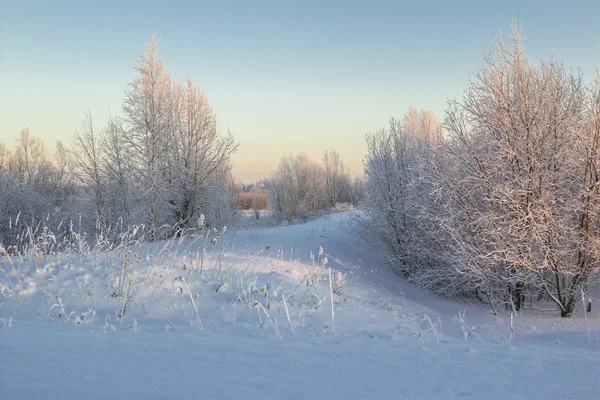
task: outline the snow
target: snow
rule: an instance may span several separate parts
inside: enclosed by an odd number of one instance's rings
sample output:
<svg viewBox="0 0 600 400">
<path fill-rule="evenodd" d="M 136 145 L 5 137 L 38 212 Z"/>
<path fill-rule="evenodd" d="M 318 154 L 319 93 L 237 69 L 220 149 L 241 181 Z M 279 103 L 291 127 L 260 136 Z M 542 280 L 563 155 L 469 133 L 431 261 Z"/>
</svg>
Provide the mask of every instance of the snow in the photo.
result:
<svg viewBox="0 0 600 400">
<path fill-rule="evenodd" d="M 422 399 L 457 398 L 597 399 L 598 390 L 597 373 L 598 354 L 587 349 L 519 345 L 514 347 L 457 343 L 428 345 L 426 350 L 412 344 L 383 338 L 341 334 L 313 339 L 286 334 L 283 341 L 270 340 L 254 330 L 213 330 L 204 333 L 179 328 L 167 333 L 155 326 L 149 326 L 136 332 L 119 330 L 113 334 L 93 334 L 69 325 L 39 325 L 27 322 L 2 332 L 1 368 L 3 399 L 19 398 L 72 399 L 100 398 L 147 399 L 183 398 L 226 399 L 246 398 L 251 399 L 382 399 L 399 398 Z"/>
<path fill-rule="evenodd" d="M 197 270 L 200 239 L 175 240 L 157 244 L 131 245 L 127 276 L 131 279 L 125 317 L 119 319 L 125 299 L 113 296 L 122 259 L 121 249 L 99 254 L 50 256 L 40 260 L 38 272 L 32 259 L 2 259 L 4 289 L 0 304 L 0 399 L 76 399 L 99 398 L 124 399 L 460 399 L 595 399 L 600 391 L 598 376 L 600 323 L 598 314 L 588 313 L 591 347 L 583 315 L 566 320 L 553 313 L 524 312 L 514 317 L 514 335 L 510 338 L 510 314 L 493 316 L 484 305 L 444 300 L 416 289 L 388 271 L 379 254 L 352 231 L 347 213 L 339 213 L 302 224 L 220 233 L 215 247 L 208 245 L 202 271 Z M 334 294 L 335 332 L 331 319 L 328 268 L 346 275 L 340 294 Z M 22 273 L 22 285 L 11 271 L 13 266 Z M 466 320 L 462 325 L 455 321 L 463 310 Z M 192 304 L 189 291 L 197 294 Z M 290 328 L 284 305 L 289 309 Z"/>
</svg>

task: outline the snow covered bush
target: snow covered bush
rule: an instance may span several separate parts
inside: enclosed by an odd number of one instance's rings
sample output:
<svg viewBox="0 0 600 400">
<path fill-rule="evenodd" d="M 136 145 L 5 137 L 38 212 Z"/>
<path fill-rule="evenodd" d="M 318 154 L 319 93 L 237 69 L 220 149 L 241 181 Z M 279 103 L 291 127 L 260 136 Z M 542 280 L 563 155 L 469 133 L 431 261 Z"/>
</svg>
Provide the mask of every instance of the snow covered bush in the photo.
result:
<svg viewBox="0 0 600 400">
<path fill-rule="evenodd" d="M 445 248 L 447 241 L 432 215 L 437 206 L 437 195 L 429 174 L 428 169 L 434 162 L 436 148 L 441 144 L 440 127 L 431 112 L 411 109 L 401 122 L 395 119 L 390 120 L 389 128 L 381 130 L 367 136 L 367 144 L 368 152 L 365 160 L 366 194 L 362 212 L 356 215 L 356 220 L 363 237 L 384 253 L 395 272 L 411 279 L 421 279 L 421 272 L 444 269 L 447 261 L 442 258 L 447 252 Z M 429 279 L 427 285 L 442 290 L 447 284 L 442 281 Z"/>
<path fill-rule="evenodd" d="M 599 75 L 590 89 L 584 86 L 582 76 L 566 69 L 562 64 L 553 60 L 533 64 L 527 57 L 521 43 L 521 32 L 513 25 L 509 45 L 499 38 L 483 61 L 483 67 L 473 78 L 461 102 L 450 102 L 444 123 L 447 134 L 446 155 L 453 168 L 438 171 L 438 185 L 443 186 L 449 194 L 443 221 L 464 258 L 457 272 L 469 277 L 473 287 L 491 297 L 490 302 L 508 302 L 519 311 L 527 297 L 542 297 L 555 303 L 563 317 L 571 316 L 580 297 L 580 290 L 600 269 L 600 106 Z"/>
<path fill-rule="evenodd" d="M 600 73 L 588 88 L 581 77 L 554 60 L 533 65 L 524 53 L 519 30 L 513 25 L 510 45 L 498 38 L 484 59 L 482 68 L 472 79 L 462 101 L 449 101 L 441 135 L 434 119 L 412 109 L 401 122 L 392 119 L 389 128 L 367 136 L 368 152 L 365 165 L 367 198 L 359 222 L 364 236 L 384 252 L 395 271 L 422 286 L 448 296 L 473 296 L 489 303 L 495 312 L 501 305 L 518 312 L 527 302 L 546 301 L 554 302 L 563 317 L 571 317 L 577 305 L 582 287 L 597 285 L 600 268 Z"/>
</svg>

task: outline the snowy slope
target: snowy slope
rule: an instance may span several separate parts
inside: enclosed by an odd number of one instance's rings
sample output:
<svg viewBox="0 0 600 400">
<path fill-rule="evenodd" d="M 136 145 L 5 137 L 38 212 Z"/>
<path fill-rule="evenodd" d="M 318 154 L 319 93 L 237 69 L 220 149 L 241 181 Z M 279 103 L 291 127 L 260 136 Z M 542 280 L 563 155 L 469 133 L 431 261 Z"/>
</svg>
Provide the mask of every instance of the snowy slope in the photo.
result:
<svg viewBox="0 0 600 400">
<path fill-rule="evenodd" d="M 509 315 L 492 316 L 484 306 L 443 300 L 416 290 L 388 271 L 378 253 L 352 231 L 346 214 L 337 214 L 299 225 L 219 233 L 214 245 L 205 242 L 206 253 L 200 267 L 203 238 L 177 240 L 156 244 L 141 244 L 104 253 L 1 260 L 4 274 L 0 311 L 0 399 L 85 399 L 89 398 L 156 399 L 180 398 L 243 399 L 595 399 L 600 397 L 599 362 L 600 317 L 592 315 L 587 326 L 582 317 L 562 321 L 553 313 L 516 315 L 511 336 Z M 330 310 L 329 267 L 335 283 L 343 273 L 342 283 L 334 286 L 334 321 Z M 124 296 L 114 296 L 124 259 L 126 267 Z M 467 323 L 457 317 L 464 310 Z"/>
</svg>

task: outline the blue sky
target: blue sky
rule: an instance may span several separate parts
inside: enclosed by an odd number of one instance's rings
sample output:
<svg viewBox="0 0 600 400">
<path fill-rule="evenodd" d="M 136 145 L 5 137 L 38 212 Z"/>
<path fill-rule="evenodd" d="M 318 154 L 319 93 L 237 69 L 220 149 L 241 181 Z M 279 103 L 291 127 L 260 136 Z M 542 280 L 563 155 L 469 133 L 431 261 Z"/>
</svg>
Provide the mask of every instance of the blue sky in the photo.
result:
<svg viewBox="0 0 600 400">
<path fill-rule="evenodd" d="M 409 106 L 432 109 L 441 119 L 447 98 L 460 97 L 471 73 L 479 68 L 481 54 L 500 31 L 507 32 L 512 16 L 524 22 L 525 46 L 533 60 L 553 56 L 591 76 L 594 64 L 600 64 L 600 1 L 468 1 L 318 2 L 254 1 L 232 2 L 109 1 L 37 2 L 0 0 L 0 141 L 12 146 L 15 137 L 25 126 L 51 146 L 58 139 L 68 142 L 87 109 L 101 122 L 110 111 L 118 114 L 126 83 L 133 78 L 134 56 L 142 51 L 152 29 L 161 36 L 161 53 L 171 73 L 182 78 L 187 72 L 201 84 L 216 111 L 223 130 L 231 128 L 241 145 L 235 160 L 235 173 L 247 181 L 270 173 L 282 154 L 304 152 L 319 159 L 326 148 L 336 148 L 353 171 L 359 172 L 364 151 L 364 135 L 386 124 L 390 116 L 401 116 Z"/>
</svg>

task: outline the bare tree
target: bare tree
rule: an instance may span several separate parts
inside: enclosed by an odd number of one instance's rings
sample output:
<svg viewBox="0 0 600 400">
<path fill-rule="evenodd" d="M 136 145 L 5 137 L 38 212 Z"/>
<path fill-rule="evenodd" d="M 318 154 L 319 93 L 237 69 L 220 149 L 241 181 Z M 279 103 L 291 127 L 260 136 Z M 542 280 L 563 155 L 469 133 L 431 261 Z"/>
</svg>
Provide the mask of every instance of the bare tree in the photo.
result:
<svg viewBox="0 0 600 400">
<path fill-rule="evenodd" d="M 8 167 L 8 165 L 10 157 L 10 151 L 7 149 L 5 144 L 1 143 L 0 144 L 0 170 L 9 168 Z"/>
<path fill-rule="evenodd" d="M 339 153 L 333 150 L 325 151 L 323 158 L 323 163 L 325 174 L 325 182 L 328 201 L 331 208 L 338 202 L 338 196 L 340 192 L 340 187 L 343 183 L 343 179 L 345 172 L 345 168 Z"/>
<path fill-rule="evenodd" d="M 63 233 L 65 228 L 60 229 L 60 222 L 68 219 L 71 213 L 75 190 L 71 180 L 68 150 L 58 141 L 56 157 L 52 160 L 46 151 L 46 147 L 41 138 L 32 136 L 28 129 L 24 129 L 17 139 L 17 144 L 14 152 L 9 152 L 4 146 L 0 146 L 0 241 L 6 246 L 22 246 L 26 244 L 22 229 L 25 224 L 30 239 L 34 239 L 38 233 L 51 226 L 56 237 Z"/>
<path fill-rule="evenodd" d="M 131 198 L 132 192 L 132 170 L 127 142 L 122 125 L 122 120 L 118 117 L 110 115 L 102 132 L 101 138 L 105 164 L 104 168 L 107 178 L 108 194 L 112 199 L 112 204 L 109 213 L 112 214 L 112 221 L 116 226 L 122 219 L 126 228 L 132 224 Z"/>
<path fill-rule="evenodd" d="M 288 155 L 282 158 L 277 169 L 266 185 L 270 196 L 269 205 L 277 217 L 287 219 L 301 218 L 305 219 L 323 210 L 332 208 L 339 202 L 354 203 L 358 197 L 353 197 L 352 178 L 346 171 L 340 154 L 332 150 L 325 152 L 322 164 L 313 161 L 305 153 L 296 156 Z"/>
<path fill-rule="evenodd" d="M 267 197 L 266 193 L 262 190 L 255 186 L 250 193 L 251 199 L 251 207 L 255 217 L 257 220 L 260 219 L 261 212 L 266 209 L 268 204 Z"/>
<path fill-rule="evenodd" d="M 95 216 L 97 221 L 96 228 L 96 234 L 102 236 L 107 235 L 108 222 L 105 198 L 106 192 L 106 181 L 104 176 L 103 167 L 105 163 L 101 146 L 100 134 L 94 123 L 91 113 L 88 111 L 85 115 L 84 121 L 76 131 L 73 142 L 74 148 L 74 157 L 76 165 L 75 173 L 76 177 L 92 191 L 93 204 L 95 209 Z"/>
<path fill-rule="evenodd" d="M 34 182 L 36 179 L 38 174 L 43 168 L 44 164 L 46 161 L 46 148 L 41 138 L 33 137 L 28 129 L 23 129 L 21 132 L 17 140 L 17 145 L 11 160 L 10 167 L 13 172 L 19 175 L 24 182 Z"/>
<path fill-rule="evenodd" d="M 58 141 L 56 145 L 56 152 L 54 156 L 54 163 L 46 162 L 46 171 L 45 188 L 41 190 L 46 194 L 52 203 L 58 206 L 64 206 L 68 207 L 68 199 L 74 194 L 73 190 L 72 167 L 72 159 L 71 154 L 61 141 Z"/>
</svg>

